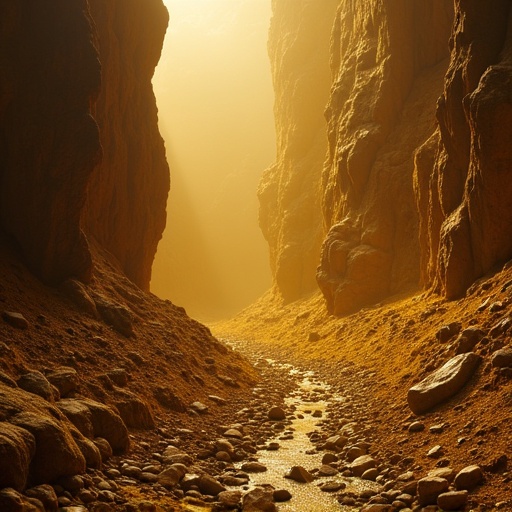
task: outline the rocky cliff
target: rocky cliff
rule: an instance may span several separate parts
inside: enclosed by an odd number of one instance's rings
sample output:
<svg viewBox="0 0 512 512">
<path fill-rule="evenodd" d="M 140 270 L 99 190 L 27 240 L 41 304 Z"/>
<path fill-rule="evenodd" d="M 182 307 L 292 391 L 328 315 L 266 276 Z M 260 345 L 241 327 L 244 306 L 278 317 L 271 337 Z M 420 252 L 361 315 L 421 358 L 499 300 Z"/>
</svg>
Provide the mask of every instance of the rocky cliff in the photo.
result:
<svg viewBox="0 0 512 512">
<path fill-rule="evenodd" d="M 125 273 L 143 288 L 148 286 L 153 257 L 165 223 L 165 203 L 169 186 L 168 172 L 162 140 L 157 130 L 155 101 L 151 86 L 151 78 L 159 56 L 168 19 L 167 13 L 161 1 L 100 2 L 81 0 L 59 1 L 49 6 L 43 1 L 6 2 L 0 6 L 0 67 L 0 223 L 2 230 L 16 242 L 25 261 L 37 275 L 47 282 L 57 283 L 69 277 L 89 280 L 92 268 L 90 250 L 86 235 L 95 238 L 118 259 Z"/>
<path fill-rule="evenodd" d="M 294 300 L 306 292 L 316 289 L 315 274 L 322 237 L 320 176 L 326 149 L 326 129 L 323 113 L 330 88 L 329 54 L 330 31 L 334 18 L 338 0 L 315 2 L 304 0 L 274 0 L 268 47 L 272 69 L 275 97 L 275 107 L 277 150 L 276 162 L 266 170 L 261 181 L 258 193 L 260 201 L 260 225 L 270 248 L 270 259 L 275 285 L 286 300 Z"/>
<path fill-rule="evenodd" d="M 442 89 L 442 78 L 447 64 L 449 36 L 453 17 L 453 7 L 445 1 L 404 2 L 329 2 L 327 10 L 304 1 L 299 9 L 286 2 L 274 2 L 269 48 L 276 92 L 275 110 L 278 139 L 278 162 L 265 173 L 260 190 L 262 228 L 269 243 L 276 285 L 285 298 L 295 298 L 311 287 L 318 263 L 317 281 L 326 298 L 329 311 L 341 315 L 417 283 L 419 269 L 418 224 L 412 184 L 414 150 L 430 136 L 433 130 L 435 101 Z M 320 257 L 320 239 L 324 242 Z"/>
<path fill-rule="evenodd" d="M 457 1 L 454 31 L 450 40 L 451 54 L 450 66 L 445 78 L 444 89 L 437 106 L 438 128 L 432 137 L 417 151 L 416 160 L 415 187 L 420 215 L 420 229 L 422 256 L 421 270 L 424 283 L 450 298 L 460 297 L 474 280 L 512 257 L 512 241 L 510 237 L 512 184 L 510 177 L 512 162 L 511 130 L 512 112 L 511 86 L 512 80 L 512 31 L 511 2 L 498 1 L 491 4 L 471 1 Z"/>
</svg>

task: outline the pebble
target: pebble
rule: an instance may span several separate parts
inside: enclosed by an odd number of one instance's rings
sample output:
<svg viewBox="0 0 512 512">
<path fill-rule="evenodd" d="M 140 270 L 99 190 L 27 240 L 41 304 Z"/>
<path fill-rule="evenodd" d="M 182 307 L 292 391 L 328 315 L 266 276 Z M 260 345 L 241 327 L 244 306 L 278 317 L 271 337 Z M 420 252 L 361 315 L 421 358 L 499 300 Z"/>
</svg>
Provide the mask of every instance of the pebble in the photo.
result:
<svg viewBox="0 0 512 512">
<path fill-rule="evenodd" d="M 25 317 L 21 313 L 6 311 L 4 311 L 2 315 L 3 320 L 7 323 L 13 327 L 23 330 L 28 329 L 29 324 Z"/>
<path fill-rule="evenodd" d="M 313 481 L 315 477 L 311 473 L 301 466 L 293 466 L 290 470 L 284 477 L 295 481 L 301 483 L 309 483 Z"/>
<path fill-rule="evenodd" d="M 477 465 L 471 465 L 463 469 L 455 476 L 454 483 L 457 490 L 471 490 L 482 482 L 483 478 L 483 473 L 481 468 Z"/>
</svg>

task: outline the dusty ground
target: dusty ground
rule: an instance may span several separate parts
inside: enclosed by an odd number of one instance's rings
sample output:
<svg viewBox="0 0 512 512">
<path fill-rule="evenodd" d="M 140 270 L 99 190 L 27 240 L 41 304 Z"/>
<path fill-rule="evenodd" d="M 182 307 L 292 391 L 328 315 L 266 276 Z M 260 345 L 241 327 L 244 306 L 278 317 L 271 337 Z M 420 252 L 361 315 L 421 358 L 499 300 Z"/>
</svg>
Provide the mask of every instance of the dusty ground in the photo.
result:
<svg viewBox="0 0 512 512">
<path fill-rule="evenodd" d="M 355 385 L 366 397 L 367 412 L 365 419 L 372 433 L 371 453 L 386 462 L 394 455 L 415 460 L 409 464 L 417 477 L 425 476 L 428 470 L 445 465 L 458 470 L 475 463 L 485 468 L 485 483 L 470 495 L 474 510 L 512 509 L 512 490 L 507 464 L 512 444 L 512 380 L 509 372 L 492 368 L 489 356 L 496 350 L 510 344 L 510 335 L 506 330 L 500 334 L 488 333 L 496 324 L 512 316 L 512 269 L 507 264 L 504 269 L 476 283 L 462 300 L 447 302 L 434 295 L 418 292 L 388 300 L 384 303 L 343 318 L 329 317 L 324 312 L 322 297 L 315 295 L 299 303 L 285 305 L 270 294 L 231 321 L 215 325 L 212 330 L 219 337 L 244 339 L 273 357 L 318 370 L 322 379 L 340 386 L 354 386 L 354 375 L 360 380 Z M 474 348 L 483 358 L 483 362 L 470 383 L 450 401 L 419 417 L 412 414 L 405 399 L 408 389 L 455 355 L 454 346 L 455 336 L 442 343 L 435 337 L 441 327 L 458 321 L 463 329 L 470 326 L 481 327 L 488 335 Z M 427 451 L 435 445 L 441 445 L 444 453 L 440 459 L 427 458 Z M 415 420 L 424 421 L 426 428 L 423 432 L 409 433 L 408 426 Z M 428 427 L 443 423 L 445 427 L 443 433 L 431 434 Z M 354 372 L 347 370 L 352 364 Z"/>
</svg>

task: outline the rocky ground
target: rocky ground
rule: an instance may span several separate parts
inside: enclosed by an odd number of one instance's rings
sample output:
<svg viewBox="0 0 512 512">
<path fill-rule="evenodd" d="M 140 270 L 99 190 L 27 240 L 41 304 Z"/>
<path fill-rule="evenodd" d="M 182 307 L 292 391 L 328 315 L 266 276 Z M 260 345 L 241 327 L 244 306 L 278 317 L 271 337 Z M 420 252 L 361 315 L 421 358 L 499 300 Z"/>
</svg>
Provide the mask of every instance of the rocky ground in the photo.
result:
<svg viewBox="0 0 512 512">
<path fill-rule="evenodd" d="M 509 265 L 474 285 L 466 298 L 456 302 L 441 301 L 438 297 L 413 293 L 341 319 L 326 316 L 319 296 L 286 306 L 270 295 L 229 322 L 213 326 L 217 340 L 208 329 L 187 317 L 183 309 L 144 293 L 130 283 L 101 251 L 95 253 L 97 271 L 91 284 L 85 287 L 72 280 L 57 290 L 43 286 L 28 273 L 6 246 L 2 247 L 0 297 L 3 312 L 0 333 L 0 511 L 79 511 L 244 510 L 450 510 L 509 510 L 512 506 L 508 458 L 512 437 L 510 424 L 511 368 L 509 346 L 512 276 Z M 459 373 L 456 361 L 464 361 L 465 379 L 440 403 L 430 403 L 429 389 L 444 364 L 443 377 Z M 293 449 L 297 454 L 297 463 L 276 472 L 266 454 L 272 452 L 277 462 Z M 303 445 L 297 446 L 302 422 L 313 421 Z M 313 387 L 303 390 L 300 382 L 313 371 Z M 353 476 L 362 478 L 368 485 L 354 484 Z M 434 397 L 446 392 L 442 386 L 435 388 Z M 318 496 L 329 495 L 328 509 Z M 285 472 L 298 485 L 290 487 Z M 417 384 L 426 380 L 426 390 Z"/>
</svg>

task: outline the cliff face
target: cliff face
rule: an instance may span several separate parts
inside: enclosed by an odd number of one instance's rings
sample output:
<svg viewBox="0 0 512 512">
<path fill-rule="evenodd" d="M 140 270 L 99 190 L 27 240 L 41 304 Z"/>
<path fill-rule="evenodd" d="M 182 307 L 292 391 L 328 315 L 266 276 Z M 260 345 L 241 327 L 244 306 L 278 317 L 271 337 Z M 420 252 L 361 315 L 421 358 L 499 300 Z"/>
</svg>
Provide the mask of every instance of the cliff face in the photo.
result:
<svg viewBox="0 0 512 512">
<path fill-rule="evenodd" d="M 18 2 L 4 2 L 0 7 L 0 223 L 3 231 L 16 241 L 26 262 L 37 275 L 47 282 L 56 283 L 72 276 L 86 281 L 91 275 L 91 257 L 85 233 L 93 236 L 119 260 L 124 271 L 141 287 L 148 287 L 152 260 L 165 223 L 165 202 L 169 186 L 168 172 L 162 140 L 157 129 L 156 108 L 151 86 L 151 78 L 159 57 L 168 17 L 161 0 L 147 1 L 138 0 L 105 2 L 80 0 L 58 0 L 49 7 L 46 2 L 22 0 Z"/>
<path fill-rule="evenodd" d="M 329 38 L 338 0 L 328 0 L 321 2 L 313 2 L 306 0 L 272 0 L 273 16 L 269 33 L 268 47 L 272 70 L 275 93 L 275 107 L 277 150 L 276 162 L 264 173 L 258 192 L 260 203 L 260 226 L 269 245 L 271 266 L 275 285 L 286 300 L 297 299 L 302 293 L 316 289 L 314 272 L 317 265 L 322 236 L 320 176 L 326 149 L 326 129 L 323 115 L 330 85 L 329 58 Z"/>
<path fill-rule="evenodd" d="M 85 215 L 87 230 L 108 250 L 117 258 L 128 277 L 142 288 L 148 289 L 153 259 L 166 222 L 165 210 L 169 186 L 169 169 L 166 161 L 163 141 L 158 130 L 156 105 L 151 80 L 160 56 L 169 16 L 161 0 L 118 0 L 106 2 L 102 0 L 89 0 L 90 9 L 97 29 L 99 42 L 99 55 L 102 65 L 102 84 L 94 115 L 100 129 L 101 143 L 104 149 L 102 161 L 91 177 Z"/>
<path fill-rule="evenodd" d="M 432 135 L 435 103 L 440 93 L 448 55 L 448 41 L 453 19 L 453 7 L 443 0 L 380 2 L 335 1 L 321 7 L 312 2 L 273 1 L 273 18 L 268 42 L 276 95 L 275 111 L 278 142 L 277 163 L 265 172 L 260 188 L 261 224 L 269 244 L 275 282 L 284 299 L 296 298 L 314 286 L 315 269 L 320 261 L 316 277 L 331 312 L 341 315 L 419 282 L 418 222 L 412 183 L 414 150 Z"/>
<path fill-rule="evenodd" d="M 53 282 L 72 276 L 87 279 L 91 271 L 91 259 L 86 239 L 81 229 L 80 221 L 89 177 L 101 155 L 98 128 L 91 114 L 90 106 L 100 88 L 100 65 L 96 51 L 93 28 L 86 0 L 58 0 L 52 3 L 22 0 L 15 2 L 1 2 L 0 11 L 0 225 L 18 244 L 25 260 L 32 270 L 45 280 Z"/>
<path fill-rule="evenodd" d="M 416 156 L 415 184 L 420 214 L 420 230 L 422 253 L 422 276 L 424 283 L 451 299 L 461 296 L 472 282 L 495 266 L 512 258 L 512 240 L 510 236 L 512 184 L 510 177 L 512 166 L 511 128 L 512 124 L 512 22 L 510 2 L 501 0 L 491 4 L 473 1 L 456 1 L 456 21 L 451 41 L 451 60 L 444 87 L 437 109 L 438 128 L 430 140 L 420 148 Z"/>
</svg>

